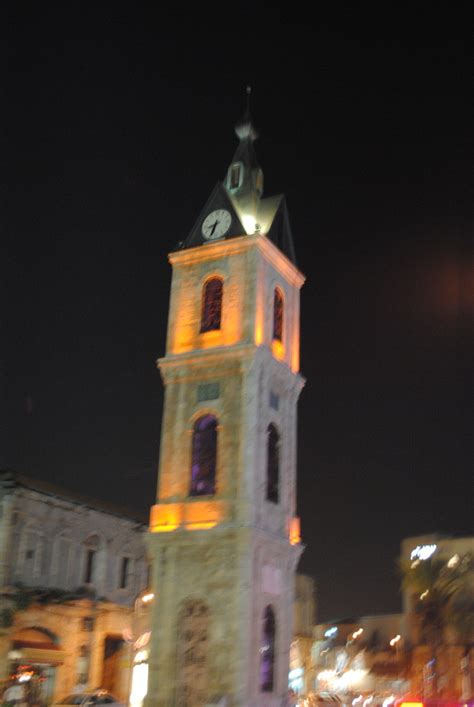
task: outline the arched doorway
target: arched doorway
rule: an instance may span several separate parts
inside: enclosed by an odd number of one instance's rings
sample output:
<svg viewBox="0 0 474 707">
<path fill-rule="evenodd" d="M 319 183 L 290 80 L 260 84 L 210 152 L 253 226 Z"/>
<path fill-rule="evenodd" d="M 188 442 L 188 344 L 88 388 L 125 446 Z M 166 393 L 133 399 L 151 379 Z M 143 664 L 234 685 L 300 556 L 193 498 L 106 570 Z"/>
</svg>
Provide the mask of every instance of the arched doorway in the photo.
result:
<svg viewBox="0 0 474 707">
<path fill-rule="evenodd" d="M 206 704 L 207 698 L 208 665 L 207 658 L 209 623 L 209 610 L 206 604 L 199 600 L 185 602 L 180 612 L 178 620 L 178 638 L 177 691 L 177 707 L 202 707 Z"/>
</svg>

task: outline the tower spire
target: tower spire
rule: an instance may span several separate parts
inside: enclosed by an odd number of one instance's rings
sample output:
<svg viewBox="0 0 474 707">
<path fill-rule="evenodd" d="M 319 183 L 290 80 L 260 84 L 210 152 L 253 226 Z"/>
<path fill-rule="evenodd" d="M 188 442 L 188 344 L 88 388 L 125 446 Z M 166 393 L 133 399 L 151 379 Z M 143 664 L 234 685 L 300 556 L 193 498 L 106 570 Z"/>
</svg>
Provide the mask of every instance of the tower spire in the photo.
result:
<svg viewBox="0 0 474 707">
<path fill-rule="evenodd" d="M 250 85 L 247 85 L 246 89 L 247 99 L 246 110 L 247 114 L 250 114 L 250 102 L 251 90 L 252 90 Z"/>
<path fill-rule="evenodd" d="M 258 137 L 258 133 L 252 123 L 250 111 L 250 99 L 252 90 L 250 85 L 247 85 L 246 90 L 246 108 L 243 117 L 235 126 L 235 131 L 239 140 L 249 139 L 253 142 Z"/>
<path fill-rule="evenodd" d="M 257 138 L 258 134 L 252 122 L 250 111 L 251 86 L 246 86 L 246 109 L 243 117 L 235 126 L 235 132 L 240 141 L 227 172 L 226 178 L 224 183 L 227 190 L 233 199 L 240 212 L 240 215 L 249 226 L 245 226 L 248 232 L 253 232 L 257 219 L 259 205 L 263 192 L 263 173 L 257 160 L 253 144 Z"/>
</svg>

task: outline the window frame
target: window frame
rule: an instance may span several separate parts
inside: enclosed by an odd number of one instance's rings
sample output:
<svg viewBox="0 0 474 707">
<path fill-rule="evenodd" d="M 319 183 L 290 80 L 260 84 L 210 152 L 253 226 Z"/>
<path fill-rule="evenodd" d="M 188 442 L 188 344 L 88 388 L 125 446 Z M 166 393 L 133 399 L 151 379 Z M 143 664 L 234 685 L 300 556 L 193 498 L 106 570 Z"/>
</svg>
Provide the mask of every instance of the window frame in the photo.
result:
<svg viewBox="0 0 474 707">
<path fill-rule="evenodd" d="M 214 331 L 220 331 L 222 327 L 223 298 L 224 294 L 224 279 L 218 275 L 213 275 L 205 279 L 201 289 L 201 304 L 200 327 L 200 334 L 203 334 Z M 219 296 L 215 295 L 213 299 L 208 296 L 209 288 L 212 283 L 219 283 L 220 287 Z M 212 311 L 212 308 L 216 308 L 219 311 L 216 313 Z"/>
<path fill-rule="evenodd" d="M 227 187 L 230 192 L 233 193 L 239 189 L 242 186 L 244 173 L 244 166 L 242 161 L 238 161 L 232 163 L 229 167 L 227 175 Z M 235 186 L 232 178 L 233 176 L 233 171 L 238 169 L 238 182 Z"/>
<path fill-rule="evenodd" d="M 280 462 L 281 436 L 278 427 L 274 422 L 270 422 L 267 427 L 266 436 L 266 501 L 278 505 L 280 501 Z M 276 469 L 273 467 L 276 463 Z"/>
<path fill-rule="evenodd" d="M 218 454 L 219 434 L 219 420 L 215 411 L 201 410 L 193 422 L 191 440 L 191 452 L 190 479 L 188 496 L 192 498 L 197 498 L 205 496 L 215 496 L 217 492 Z M 202 442 L 198 435 L 202 435 L 206 432 L 206 428 L 199 430 L 198 426 L 206 420 L 207 418 L 214 428 L 210 433 L 212 436 L 210 440 L 212 456 L 210 461 L 202 457 L 203 450 L 198 448 Z M 197 488 L 198 478 L 201 464 L 207 464 L 212 468 L 211 483 L 212 491 L 207 490 L 203 493 Z M 195 473 L 194 467 L 199 467 Z"/>
<path fill-rule="evenodd" d="M 260 692 L 270 694 L 275 691 L 276 681 L 276 665 L 275 665 L 277 637 L 277 623 L 275 610 L 272 604 L 267 604 L 264 609 L 262 615 L 261 640 L 260 653 L 261 657 L 260 662 Z M 269 656 L 269 674 L 268 681 L 265 681 L 264 674 L 264 663 L 267 659 L 264 651 L 268 650 Z"/>
<path fill-rule="evenodd" d="M 279 286 L 275 286 L 273 293 L 273 302 L 272 325 L 272 341 L 276 341 L 283 344 L 284 334 L 285 304 L 285 300 L 283 291 Z M 280 310 L 277 313 L 277 302 L 278 302 Z"/>
<path fill-rule="evenodd" d="M 118 589 L 123 590 L 130 590 L 131 587 L 132 569 L 133 558 L 129 555 L 121 555 L 119 564 L 118 583 Z"/>
</svg>

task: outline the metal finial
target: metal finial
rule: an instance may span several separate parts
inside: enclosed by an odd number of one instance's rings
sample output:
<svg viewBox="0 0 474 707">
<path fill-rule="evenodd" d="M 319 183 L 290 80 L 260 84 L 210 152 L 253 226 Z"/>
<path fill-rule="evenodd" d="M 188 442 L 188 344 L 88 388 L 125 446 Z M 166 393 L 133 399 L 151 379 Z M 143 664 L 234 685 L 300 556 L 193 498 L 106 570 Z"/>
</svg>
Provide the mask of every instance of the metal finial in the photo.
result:
<svg viewBox="0 0 474 707">
<path fill-rule="evenodd" d="M 257 138 L 257 133 L 252 123 L 250 112 L 250 104 L 251 86 L 247 85 L 246 88 L 246 111 L 242 119 L 236 124 L 235 129 L 236 133 L 240 140 L 243 140 L 249 138 L 253 141 Z"/>
<path fill-rule="evenodd" d="M 251 86 L 247 85 L 246 90 L 247 97 L 246 102 L 246 114 L 248 115 L 250 112 L 250 104 Z"/>
</svg>

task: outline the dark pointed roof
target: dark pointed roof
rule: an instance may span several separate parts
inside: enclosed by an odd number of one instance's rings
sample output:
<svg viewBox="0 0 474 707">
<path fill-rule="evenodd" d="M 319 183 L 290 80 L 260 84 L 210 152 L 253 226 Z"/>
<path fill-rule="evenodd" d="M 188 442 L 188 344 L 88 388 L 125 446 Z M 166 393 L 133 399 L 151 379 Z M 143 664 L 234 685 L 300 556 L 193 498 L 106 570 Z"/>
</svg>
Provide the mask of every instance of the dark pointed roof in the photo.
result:
<svg viewBox="0 0 474 707">
<path fill-rule="evenodd" d="M 297 264 L 286 198 L 283 194 L 273 197 L 269 197 L 261 200 L 258 215 L 258 222 L 263 227 L 264 223 L 269 225 L 263 231 L 266 235 L 274 244 L 292 263 Z"/>
<path fill-rule="evenodd" d="M 234 128 L 239 139 L 239 143 L 235 152 L 224 182 L 218 182 L 201 212 L 188 237 L 177 245 L 177 249 L 196 247 L 208 242 L 202 235 L 202 224 L 207 215 L 216 210 L 225 209 L 231 214 L 231 224 L 223 239 L 246 235 L 255 222 L 255 231 L 261 233 L 270 239 L 289 260 L 296 265 L 296 260 L 286 200 L 283 195 L 262 198 L 263 188 L 263 174 L 257 160 L 253 142 L 258 137 L 247 106 L 247 110 L 243 118 Z M 231 171 L 234 167 L 242 170 L 238 186 L 232 187 Z"/>
</svg>

